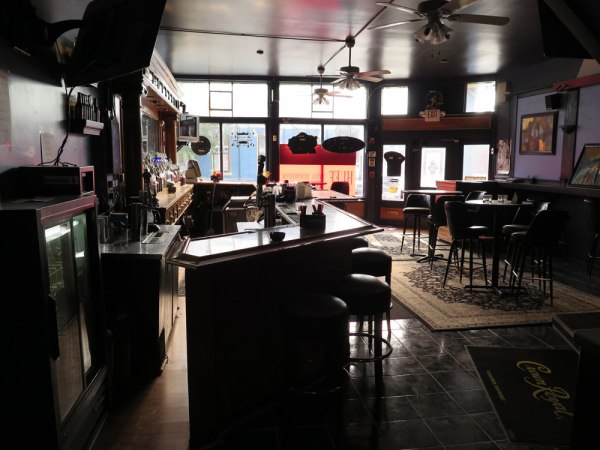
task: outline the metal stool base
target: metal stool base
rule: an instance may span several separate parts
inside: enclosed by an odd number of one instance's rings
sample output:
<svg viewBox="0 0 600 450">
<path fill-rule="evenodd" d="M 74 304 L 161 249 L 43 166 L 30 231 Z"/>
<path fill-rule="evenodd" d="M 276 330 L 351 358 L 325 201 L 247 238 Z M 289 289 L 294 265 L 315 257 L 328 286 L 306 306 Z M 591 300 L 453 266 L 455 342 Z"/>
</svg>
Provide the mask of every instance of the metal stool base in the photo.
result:
<svg viewBox="0 0 600 450">
<path fill-rule="evenodd" d="M 371 340 L 372 339 L 375 341 L 379 340 L 383 344 L 387 345 L 387 349 L 380 357 L 375 356 L 367 358 L 349 357 L 348 360 L 350 362 L 373 362 L 380 361 L 390 356 L 393 350 L 391 343 L 387 339 L 365 332 L 351 332 L 348 336 L 357 336 L 366 337 Z"/>
</svg>

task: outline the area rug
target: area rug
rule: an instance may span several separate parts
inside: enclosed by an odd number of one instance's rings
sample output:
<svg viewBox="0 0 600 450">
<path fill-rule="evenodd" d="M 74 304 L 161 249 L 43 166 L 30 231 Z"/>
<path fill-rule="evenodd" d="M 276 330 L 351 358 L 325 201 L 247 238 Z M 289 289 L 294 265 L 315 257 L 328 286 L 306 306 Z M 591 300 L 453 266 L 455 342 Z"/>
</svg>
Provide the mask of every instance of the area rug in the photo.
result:
<svg viewBox="0 0 600 450">
<path fill-rule="evenodd" d="M 470 329 L 542 324 L 550 324 L 554 314 L 572 312 L 581 312 L 600 311 L 600 298 L 569 287 L 555 281 L 553 307 L 547 298 L 542 305 L 543 295 L 534 284 L 526 284 L 526 291 L 520 295 L 519 302 L 510 293 L 501 297 L 490 289 L 465 289 L 466 280 L 459 282 L 458 271 L 454 269 L 450 271 L 446 285 L 442 287 L 445 265 L 442 261 L 435 262 L 432 269 L 428 264 L 417 263 L 413 257 L 410 261 L 393 261 L 391 288 L 394 297 L 407 309 L 420 319 L 431 329 L 436 331 Z M 474 284 L 483 284 L 483 280 L 478 279 Z"/>
<path fill-rule="evenodd" d="M 402 231 L 387 231 L 364 236 L 369 242 L 369 246 L 386 250 L 392 257 L 392 261 L 414 261 L 416 258 L 410 255 L 412 251 L 412 236 L 407 235 L 403 247 L 402 244 Z M 420 249 L 415 248 L 416 253 L 426 254 L 428 248 L 427 235 L 425 232 L 421 237 Z"/>
<path fill-rule="evenodd" d="M 487 393 L 509 439 L 516 442 L 557 446 L 568 446 L 571 440 L 577 368 L 577 355 L 574 351 L 549 349 L 466 346 Z"/>
</svg>

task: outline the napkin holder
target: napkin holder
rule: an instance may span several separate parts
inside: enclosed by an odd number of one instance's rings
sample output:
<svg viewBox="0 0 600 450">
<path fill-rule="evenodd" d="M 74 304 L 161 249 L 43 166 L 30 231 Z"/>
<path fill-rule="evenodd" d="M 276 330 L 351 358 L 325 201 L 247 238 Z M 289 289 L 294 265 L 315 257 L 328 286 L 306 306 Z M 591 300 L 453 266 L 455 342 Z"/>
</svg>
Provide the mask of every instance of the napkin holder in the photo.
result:
<svg viewBox="0 0 600 450">
<path fill-rule="evenodd" d="M 300 228 L 313 231 L 321 231 L 325 230 L 326 224 L 326 218 L 325 214 L 319 213 L 313 214 L 306 214 L 300 215 Z"/>
</svg>

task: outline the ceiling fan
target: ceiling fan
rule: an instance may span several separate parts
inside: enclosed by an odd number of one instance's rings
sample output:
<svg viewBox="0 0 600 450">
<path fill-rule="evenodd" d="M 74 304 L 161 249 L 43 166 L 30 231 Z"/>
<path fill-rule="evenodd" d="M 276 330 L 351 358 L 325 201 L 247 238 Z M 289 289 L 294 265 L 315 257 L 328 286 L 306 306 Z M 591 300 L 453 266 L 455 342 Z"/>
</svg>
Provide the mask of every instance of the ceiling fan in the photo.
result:
<svg viewBox="0 0 600 450">
<path fill-rule="evenodd" d="M 313 94 L 317 97 L 313 100 L 313 104 L 324 105 L 328 105 L 329 101 L 326 97 L 330 96 L 345 97 L 350 98 L 351 96 L 342 93 L 338 91 L 330 91 L 323 87 L 323 74 L 325 70 L 325 66 L 319 66 L 318 71 L 320 75 L 320 87 L 313 90 Z"/>
<path fill-rule="evenodd" d="M 441 44 L 451 38 L 454 31 L 443 23 L 441 19 L 453 22 L 461 22 L 500 26 L 505 25 L 509 22 L 509 17 L 466 14 L 454 14 L 458 11 L 478 1 L 479 0 L 426 0 L 419 3 L 416 9 L 410 8 L 392 3 L 376 2 L 377 5 L 413 14 L 418 17 L 416 18 L 372 27 L 368 29 L 381 29 L 414 22 L 426 21 L 427 23 L 413 34 L 414 39 L 421 43 L 428 41 L 433 45 Z"/>
<path fill-rule="evenodd" d="M 340 67 L 340 77 L 330 83 L 336 84 L 342 89 L 353 90 L 358 88 L 362 85 L 359 80 L 365 81 L 376 82 L 382 81 L 382 78 L 375 77 L 378 75 L 390 74 L 390 70 L 380 70 L 361 72 L 359 68 L 351 65 L 351 51 L 355 44 L 355 40 L 353 36 L 348 36 L 345 41 L 345 45 L 349 50 L 349 61 L 348 66 Z"/>
</svg>

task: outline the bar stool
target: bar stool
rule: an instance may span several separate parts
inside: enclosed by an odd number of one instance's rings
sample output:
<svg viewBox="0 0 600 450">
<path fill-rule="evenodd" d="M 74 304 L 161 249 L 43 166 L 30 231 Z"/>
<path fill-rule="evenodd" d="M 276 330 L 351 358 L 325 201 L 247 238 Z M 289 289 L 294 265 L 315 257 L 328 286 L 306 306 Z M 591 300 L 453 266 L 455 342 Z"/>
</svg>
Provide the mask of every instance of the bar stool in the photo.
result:
<svg viewBox="0 0 600 450">
<path fill-rule="evenodd" d="M 348 332 L 349 334 L 348 309 L 344 301 L 332 295 L 316 293 L 310 293 L 291 298 L 286 302 L 284 316 L 285 350 L 285 375 L 289 389 L 302 394 L 323 394 L 332 393 L 340 389 L 346 373 L 343 368 L 347 364 L 349 353 Z"/>
<path fill-rule="evenodd" d="M 541 202 L 532 202 L 532 205 L 519 207 L 513 218 L 512 223 L 502 226 L 502 233 L 503 239 L 506 243 L 506 247 L 504 265 L 503 279 L 506 279 L 506 272 L 510 266 L 512 271 L 511 263 L 514 249 L 510 238 L 513 233 L 527 231 L 528 227 L 535 216 L 539 211 L 546 210 L 550 207 L 550 202 L 543 201 Z"/>
<path fill-rule="evenodd" d="M 369 241 L 363 236 L 358 236 L 350 238 L 351 246 L 352 249 L 360 248 L 365 247 L 369 247 Z"/>
<path fill-rule="evenodd" d="M 369 247 L 367 248 L 357 248 L 352 250 L 351 255 L 352 273 L 365 274 L 371 275 L 377 277 L 385 277 L 385 282 L 391 287 L 392 256 L 387 251 L 376 248 Z M 386 318 L 388 333 L 391 333 L 391 314 L 390 310 L 394 304 L 391 301 L 389 307 L 386 313 Z M 371 328 L 371 322 L 369 322 L 369 331 Z"/>
<path fill-rule="evenodd" d="M 407 235 L 406 231 L 409 220 L 412 218 L 413 232 L 408 234 L 413 240 L 411 257 L 415 255 L 415 243 L 418 242 L 417 246 L 420 248 L 421 224 L 421 219 L 426 219 L 430 211 L 429 198 L 426 194 L 409 194 L 407 198 L 403 209 L 404 219 L 403 231 L 400 252 L 402 252 L 405 236 Z"/>
<path fill-rule="evenodd" d="M 600 234 L 600 200 L 596 199 L 584 199 L 584 209 L 589 229 L 592 231 L 593 235 L 587 254 L 587 279 L 590 280 L 594 263 L 596 259 L 599 259 L 600 257 L 596 255 Z"/>
<path fill-rule="evenodd" d="M 531 263 L 532 280 L 537 280 L 539 285 L 543 290 L 543 296 L 546 297 L 546 285 L 549 284 L 550 305 L 553 305 L 553 270 L 552 266 L 553 252 L 558 243 L 565 224 L 568 219 L 568 212 L 559 210 L 544 210 L 537 213 L 527 230 L 513 233 L 510 239 L 514 247 L 511 268 L 510 284 L 512 289 L 517 283 L 516 300 L 518 301 L 527 258 Z"/>
<path fill-rule="evenodd" d="M 430 267 L 433 268 L 433 262 L 437 259 L 444 259 L 440 256 L 436 256 L 437 242 L 438 233 L 441 226 L 447 226 L 447 219 L 444 206 L 447 201 L 455 201 L 464 202 L 465 198 L 463 195 L 441 195 L 436 200 L 431 213 L 427 218 L 429 225 L 429 234 L 428 255 L 426 260 L 430 263 Z"/>
<path fill-rule="evenodd" d="M 474 249 L 482 236 L 491 234 L 490 229 L 484 226 L 476 225 L 471 225 L 471 221 L 468 215 L 468 205 L 463 202 L 455 201 L 446 201 L 444 207 L 447 218 L 447 222 L 452 240 L 447 262 L 443 283 L 443 287 L 445 287 L 450 266 L 452 262 L 452 255 L 457 254 L 459 245 L 461 249 L 461 255 L 459 264 L 460 280 L 461 282 L 464 269 L 464 263 L 465 249 L 468 245 L 469 251 L 469 286 L 473 287 L 473 271 L 479 268 L 483 270 L 485 285 L 487 285 L 487 274 L 485 246 L 481 244 L 481 265 L 476 268 L 473 265 L 473 260 Z"/>
<path fill-rule="evenodd" d="M 378 375 L 382 373 L 381 361 L 391 355 L 393 348 L 389 341 L 383 337 L 382 328 L 383 314 L 389 310 L 391 292 L 389 284 L 372 275 L 351 273 L 344 276 L 339 279 L 333 288 L 333 294 L 346 302 L 349 316 L 373 316 L 374 328 L 372 332 L 354 331 L 349 333 L 349 336 L 367 337 L 369 345 L 369 350 L 373 349 L 372 356 L 349 355 L 349 362 L 375 362 Z M 386 345 L 385 352 L 382 346 Z"/>
</svg>

